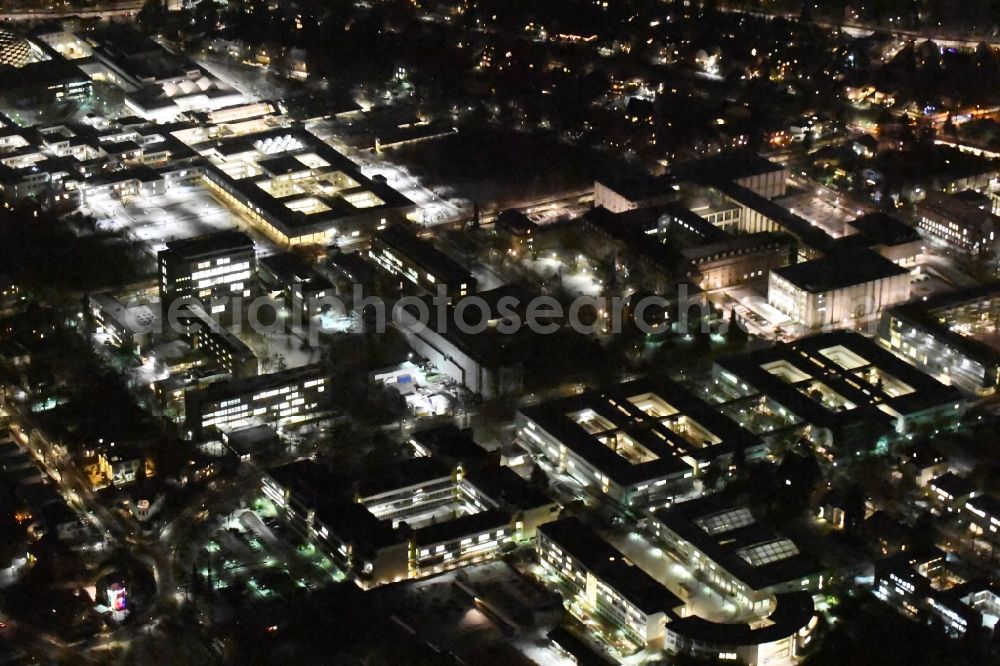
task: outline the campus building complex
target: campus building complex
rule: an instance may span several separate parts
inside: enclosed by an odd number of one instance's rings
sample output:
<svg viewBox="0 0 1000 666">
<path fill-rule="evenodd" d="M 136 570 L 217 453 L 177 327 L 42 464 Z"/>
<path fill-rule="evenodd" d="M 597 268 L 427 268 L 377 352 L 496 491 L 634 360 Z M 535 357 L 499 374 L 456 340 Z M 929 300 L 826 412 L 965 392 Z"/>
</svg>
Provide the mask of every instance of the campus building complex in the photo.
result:
<svg viewBox="0 0 1000 666">
<path fill-rule="evenodd" d="M 795 591 L 817 592 L 823 588 L 824 577 L 819 564 L 801 552 L 794 542 L 776 535 L 758 523 L 749 508 L 722 503 L 713 498 L 684 502 L 651 512 L 646 525 L 659 541 L 724 594 L 757 611 L 767 610 L 776 594 Z"/>
<path fill-rule="evenodd" d="M 884 313 L 879 326 L 879 342 L 943 382 L 976 394 L 992 393 L 996 390 L 1000 373 L 1000 345 L 996 342 L 997 323 L 1000 316 L 1000 284 L 995 283 L 932 296 L 894 307 Z"/>
<path fill-rule="evenodd" d="M 823 446 L 846 441 L 874 441 L 876 432 L 905 432 L 918 423 L 946 422 L 960 416 L 965 401 L 957 389 L 947 387 L 858 334 L 834 331 L 716 361 L 714 372 L 716 378 L 741 396 L 740 400 L 752 410 L 790 417 L 815 442 Z"/>
<path fill-rule="evenodd" d="M 209 189 L 273 242 L 283 247 L 305 244 L 328 246 L 338 238 L 356 238 L 370 233 L 412 212 L 413 204 L 383 181 L 365 176 L 356 164 L 305 130 L 296 128 L 265 128 L 251 133 L 223 138 L 193 134 L 187 140 L 192 142 L 191 147 L 206 160 L 204 179 Z"/>
<path fill-rule="evenodd" d="M 270 470 L 263 480 L 263 491 L 298 531 L 315 542 L 363 587 L 425 576 L 491 559 L 534 537 L 538 527 L 558 517 L 558 506 L 507 468 L 488 465 L 452 466 L 433 457 L 419 457 L 381 468 L 370 476 L 345 482 L 309 460 Z"/>
<path fill-rule="evenodd" d="M 633 564 L 619 551 L 594 534 L 576 518 L 567 518 L 540 527 L 538 539 L 539 561 L 543 570 L 561 589 L 572 612 L 586 620 L 596 622 L 622 634 L 634 643 L 651 651 L 664 650 L 673 654 L 688 654 L 705 659 L 735 661 L 753 666 L 787 662 L 796 658 L 809 641 L 817 619 L 811 594 L 801 591 L 781 592 L 771 596 L 764 619 L 751 623 L 716 623 L 693 614 L 687 603 Z"/>
<path fill-rule="evenodd" d="M 687 490 L 693 480 L 712 464 L 727 468 L 736 451 L 748 459 L 764 454 L 764 445 L 759 439 L 677 384 L 665 379 L 631 381 L 604 392 L 592 391 L 520 409 L 517 418 L 518 440 L 528 451 L 545 460 L 554 468 L 573 477 L 582 484 L 622 504 L 640 506 L 665 501 Z"/>
</svg>

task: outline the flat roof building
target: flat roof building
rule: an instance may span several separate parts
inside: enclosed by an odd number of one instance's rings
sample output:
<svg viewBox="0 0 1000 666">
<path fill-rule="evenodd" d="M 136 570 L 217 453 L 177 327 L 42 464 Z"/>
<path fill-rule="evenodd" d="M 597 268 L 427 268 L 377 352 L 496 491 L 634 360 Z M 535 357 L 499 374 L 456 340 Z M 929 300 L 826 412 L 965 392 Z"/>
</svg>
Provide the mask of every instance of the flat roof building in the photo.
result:
<svg viewBox="0 0 1000 666">
<path fill-rule="evenodd" d="M 533 454 L 546 460 L 560 472 L 571 475 L 582 484 L 623 504 L 640 506 L 667 500 L 689 488 L 691 481 L 712 464 L 728 466 L 736 449 L 741 449 L 748 458 L 762 455 L 764 450 L 762 441 L 676 383 L 665 379 L 644 379 L 628 382 L 603 392 L 592 391 L 523 408 L 517 414 L 518 441 Z"/>
<path fill-rule="evenodd" d="M 236 230 L 226 230 L 202 236 L 169 242 L 164 250 L 158 253 L 161 306 L 162 315 L 169 324 L 173 304 L 184 298 L 195 298 L 212 316 L 233 314 L 233 297 L 247 298 L 252 295 L 257 272 L 257 263 L 254 242 L 247 234 Z"/>
<path fill-rule="evenodd" d="M 823 588 L 823 574 L 820 565 L 811 557 L 802 553 L 792 540 L 778 536 L 758 522 L 749 508 L 726 503 L 714 497 L 682 502 L 670 507 L 653 511 L 648 520 L 648 527 L 658 540 L 690 566 L 701 572 L 727 595 L 757 611 L 769 608 L 775 594 L 796 591 L 816 592 Z"/>
<path fill-rule="evenodd" d="M 821 258 L 776 269 L 770 273 L 768 289 L 768 304 L 809 328 L 834 327 L 857 324 L 880 314 L 884 308 L 908 300 L 910 296 L 910 279 L 908 270 L 866 248 L 854 248 L 834 253 Z"/>
<path fill-rule="evenodd" d="M 996 336 L 997 322 L 1000 317 L 1000 282 L 934 295 L 927 298 L 896 306 L 885 311 L 880 321 L 878 337 L 882 345 L 905 358 L 944 383 L 956 386 L 967 392 L 981 395 L 995 392 L 1000 378 L 1000 343 Z"/>
<path fill-rule="evenodd" d="M 334 294 L 334 285 L 302 256 L 289 252 L 263 257 L 259 260 L 259 278 L 265 290 L 282 298 L 288 311 L 293 315 L 293 320 L 306 321 L 323 313 L 326 308 L 331 305 Z"/>
<path fill-rule="evenodd" d="M 313 461 L 305 460 L 270 470 L 263 480 L 263 490 L 296 529 L 319 545 L 363 587 L 426 576 L 490 559 L 511 549 L 517 543 L 533 539 L 538 526 L 558 518 L 558 505 L 507 468 L 479 468 L 467 474 L 462 465 L 450 466 L 432 457 L 419 457 L 385 466 L 359 479 L 340 479 Z"/>
<path fill-rule="evenodd" d="M 632 642 L 652 652 L 662 650 L 672 654 L 689 654 L 700 658 L 737 661 L 754 666 L 773 663 L 781 659 L 794 659 L 806 644 L 817 620 L 811 594 L 805 591 L 783 592 L 772 595 L 768 606 L 751 622 L 717 623 L 695 615 L 687 604 L 650 575 L 630 562 L 622 553 L 594 534 L 578 518 L 566 518 L 540 527 L 537 545 L 540 566 L 563 592 L 567 606 L 584 621 L 594 618 L 618 630 Z"/>
<path fill-rule="evenodd" d="M 401 218 L 413 211 L 413 203 L 381 179 L 365 177 L 358 165 L 304 129 L 280 127 L 243 135 L 193 143 L 192 148 L 208 160 L 203 177 L 210 190 L 235 209 L 256 228 L 282 248 L 305 244 L 327 247 L 340 238 L 358 238 Z"/>
<path fill-rule="evenodd" d="M 463 296 L 476 292 L 476 281 L 470 272 L 449 256 L 435 247 L 431 241 L 420 238 L 411 230 L 400 224 L 390 226 L 373 235 L 370 258 L 389 274 L 400 276 L 425 291 L 435 295 L 439 287 L 444 287 L 447 296 Z"/>
<path fill-rule="evenodd" d="M 771 161 L 751 151 L 736 150 L 701 159 L 672 165 L 670 173 L 680 179 L 702 184 L 726 184 L 731 183 L 745 188 L 767 199 L 773 199 L 784 196 L 787 190 L 788 168 Z"/>
<path fill-rule="evenodd" d="M 254 377 L 218 382 L 185 393 L 185 409 L 186 427 L 191 437 L 199 438 L 207 427 L 215 427 L 224 431 L 259 424 L 285 426 L 318 420 L 329 416 L 333 409 L 328 392 L 329 378 L 322 366 L 312 365 Z"/>
<path fill-rule="evenodd" d="M 958 390 L 944 385 L 855 332 L 831 332 L 812 336 L 716 361 L 713 373 L 718 380 L 739 390 L 744 400 L 767 412 L 794 415 L 810 438 L 820 446 L 829 447 L 835 442 L 863 441 L 870 445 L 882 433 L 907 431 L 917 423 L 951 419 L 959 416 L 965 401 Z"/>
<path fill-rule="evenodd" d="M 995 252 L 999 240 L 996 235 L 1000 230 L 1000 217 L 992 213 L 990 207 L 982 208 L 958 195 L 946 194 L 931 190 L 923 201 L 917 204 L 918 228 L 932 238 L 953 248 L 974 254 Z"/>
</svg>

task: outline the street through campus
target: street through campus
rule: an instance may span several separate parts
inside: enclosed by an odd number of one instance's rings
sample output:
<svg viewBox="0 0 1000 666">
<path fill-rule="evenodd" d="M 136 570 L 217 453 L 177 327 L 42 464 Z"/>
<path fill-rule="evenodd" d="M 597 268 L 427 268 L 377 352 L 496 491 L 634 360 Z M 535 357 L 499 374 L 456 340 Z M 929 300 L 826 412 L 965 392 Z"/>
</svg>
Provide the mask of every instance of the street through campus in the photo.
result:
<svg viewBox="0 0 1000 666">
<path fill-rule="evenodd" d="M 51 2 L 4 0 L 0 23 L 0 663 L 103 664 L 653 665 L 834 666 L 999 665 L 995 633 L 1000 612 L 1000 486 L 994 481 L 1000 408 L 1000 31 L 994 0 L 885 1 L 803 7 L 785 0 L 718 2 L 440 0 Z"/>
</svg>

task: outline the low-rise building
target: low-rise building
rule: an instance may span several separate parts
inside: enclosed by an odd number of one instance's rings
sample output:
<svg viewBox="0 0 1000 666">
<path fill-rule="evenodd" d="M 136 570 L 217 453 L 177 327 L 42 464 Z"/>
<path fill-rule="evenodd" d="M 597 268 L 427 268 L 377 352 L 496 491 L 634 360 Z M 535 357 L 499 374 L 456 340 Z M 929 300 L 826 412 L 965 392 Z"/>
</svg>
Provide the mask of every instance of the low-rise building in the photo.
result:
<svg viewBox="0 0 1000 666">
<path fill-rule="evenodd" d="M 281 253 L 261 258 L 259 262 L 259 276 L 264 289 L 274 296 L 280 297 L 293 318 L 304 322 L 323 313 L 333 295 L 333 284 L 307 261 L 299 255 L 291 253 Z"/>
<path fill-rule="evenodd" d="M 766 609 L 753 622 L 719 623 L 707 620 L 691 612 L 688 604 L 631 562 L 618 550 L 596 536 L 576 518 L 567 518 L 544 526 L 539 530 L 538 553 L 541 566 L 564 594 L 566 603 L 575 613 L 608 625 L 634 643 L 651 651 L 665 650 L 671 654 L 686 654 L 705 659 L 732 661 L 758 666 L 794 660 L 808 643 L 817 620 L 811 594 L 801 591 L 774 594 Z"/>
<path fill-rule="evenodd" d="M 420 457 L 384 467 L 367 477 L 339 483 L 330 473 L 312 461 L 303 461 L 270 470 L 263 480 L 263 490 L 298 531 L 315 541 L 363 587 L 426 576 L 494 558 L 519 543 L 533 539 L 538 526 L 558 518 L 558 506 L 507 468 L 480 468 L 468 474 L 461 465 L 451 467 L 431 457 Z M 350 490 L 350 496 L 338 495 L 337 488 Z"/>
<path fill-rule="evenodd" d="M 932 547 L 916 552 L 901 552 L 876 562 L 873 591 L 876 596 L 912 619 L 937 619 L 949 636 L 956 638 L 982 631 L 987 635 L 996 626 L 1000 601 L 1000 596 L 994 583 L 981 580 L 965 580 L 951 569 L 945 553 Z"/>
<path fill-rule="evenodd" d="M 801 591 L 812 593 L 823 589 L 824 575 L 819 564 L 812 558 L 802 553 L 794 542 L 775 534 L 760 524 L 748 508 L 730 505 L 710 497 L 681 503 L 651 512 L 648 521 L 648 528 L 660 542 L 703 576 L 725 596 L 729 596 L 757 611 L 766 610 L 777 593 Z"/>
<path fill-rule="evenodd" d="M 947 472 L 929 481 L 927 491 L 929 497 L 938 504 L 950 511 L 962 509 L 969 500 L 977 496 L 976 486 L 968 479 L 951 472 Z"/>
<path fill-rule="evenodd" d="M 964 516 L 968 519 L 970 532 L 977 537 L 981 537 L 996 545 L 1000 540 L 1000 498 L 994 495 L 986 494 L 981 494 L 968 499 L 964 508 Z"/>
<path fill-rule="evenodd" d="M 684 607 L 686 603 L 638 567 L 628 564 L 624 555 L 592 532 L 576 518 L 571 517 L 547 524 L 539 530 L 537 549 L 540 563 L 544 570 L 557 578 L 565 588 L 567 601 L 579 603 L 590 612 L 621 630 L 633 641 L 644 647 L 660 648 L 664 647 L 667 620 L 673 618 L 675 609 Z"/>
<path fill-rule="evenodd" d="M 97 336 L 108 344 L 125 352 L 136 356 L 152 342 L 154 335 L 159 334 L 161 326 L 158 314 L 147 304 L 127 306 L 107 292 L 88 295 L 89 311 Z"/>
<path fill-rule="evenodd" d="M 441 317 L 432 297 L 425 298 L 428 316 L 427 321 L 421 321 L 421 314 L 416 307 L 401 307 L 394 322 L 414 352 L 426 359 L 436 368 L 470 391 L 487 399 L 520 392 L 524 378 L 523 362 L 510 352 L 509 335 L 498 329 L 497 324 L 510 313 L 516 313 L 522 322 L 526 321 L 524 314 L 531 296 L 522 290 L 508 286 L 477 293 L 475 297 L 485 308 L 473 307 L 464 308 L 461 322 L 458 315 L 459 305 L 455 303 L 446 305 Z M 499 304 L 504 297 L 515 298 L 513 304 L 508 303 L 509 309 L 501 310 Z"/>
<path fill-rule="evenodd" d="M 425 291 L 434 294 L 443 286 L 445 295 L 459 297 L 468 295 L 476 291 L 476 280 L 464 267 L 434 246 L 430 241 L 419 238 L 413 231 L 401 225 L 393 225 L 373 235 L 370 258 L 388 273 L 402 278 Z"/>
<path fill-rule="evenodd" d="M 620 213 L 636 209 L 657 206 L 678 199 L 678 187 L 676 179 L 669 177 L 637 176 L 630 178 L 608 179 L 595 181 L 593 207 L 602 207 L 613 213 Z"/>
<path fill-rule="evenodd" d="M 914 268 L 917 264 L 917 259 L 923 249 L 923 239 L 915 228 L 885 213 L 878 212 L 862 215 L 847 224 L 855 233 L 837 240 L 836 244 L 846 244 L 867 247 L 900 266 L 906 268 Z"/>
<path fill-rule="evenodd" d="M 697 160 L 673 165 L 670 173 L 681 180 L 710 185 L 731 183 L 749 190 L 767 199 L 779 198 L 787 194 L 788 167 L 773 162 L 750 151 L 736 150 Z"/>
<path fill-rule="evenodd" d="M 1000 229 L 1000 217 L 992 213 L 989 208 L 984 209 L 958 196 L 932 191 L 917 206 L 918 225 L 920 230 L 934 239 L 955 249 L 974 254 L 996 252 L 998 240 L 997 233 Z"/>
<path fill-rule="evenodd" d="M 202 306 L 195 302 L 181 307 L 177 320 L 183 330 L 182 337 L 196 350 L 205 355 L 212 366 L 219 368 L 234 378 L 244 378 L 256 376 L 259 372 L 259 360 L 254 352 L 235 335 L 210 316 Z"/>
</svg>

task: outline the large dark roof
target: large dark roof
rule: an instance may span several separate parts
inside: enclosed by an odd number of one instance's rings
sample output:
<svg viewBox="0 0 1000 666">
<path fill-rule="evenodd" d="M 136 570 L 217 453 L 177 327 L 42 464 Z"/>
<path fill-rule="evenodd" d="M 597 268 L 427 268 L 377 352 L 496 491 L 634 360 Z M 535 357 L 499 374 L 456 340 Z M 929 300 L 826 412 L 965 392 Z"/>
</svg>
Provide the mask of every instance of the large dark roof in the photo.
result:
<svg viewBox="0 0 1000 666">
<path fill-rule="evenodd" d="M 189 260 L 212 254 L 254 250 L 253 240 L 246 234 L 237 230 L 225 230 L 201 236 L 173 241 L 166 244 L 167 250 L 185 260 Z"/>
<path fill-rule="evenodd" d="M 775 595 L 775 606 L 766 623 L 758 623 L 754 625 L 743 623 L 716 623 L 694 615 L 679 619 L 668 624 L 667 630 L 694 641 L 713 644 L 722 648 L 727 648 L 771 643 L 792 635 L 809 625 L 815 615 L 815 607 L 811 595 L 807 592 L 789 592 Z"/>
<path fill-rule="evenodd" d="M 820 252 L 828 252 L 833 247 L 834 239 L 828 233 L 818 226 L 765 197 L 758 194 L 752 190 L 734 183 L 725 183 L 715 187 L 718 191 L 737 204 L 755 211 L 778 224 L 782 229 L 796 238 L 807 247 Z"/>
<path fill-rule="evenodd" d="M 418 265 L 425 271 L 433 274 L 437 281 L 451 284 L 464 282 L 471 285 L 474 281 L 473 277 L 462 265 L 440 250 L 431 242 L 418 237 L 413 231 L 407 228 L 402 224 L 394 224 L 375 234 L 375 238 L 386 246 L 399 252 Z"/>
<path fill-rule="evenodd" d="M 593 391 L 522 408 L 521 413 L 544 431 L 620 485 L 630 485 L 690 471 L 692 466 L 685 459 L 706 460 L 739 449 L 751 448 L 760 442 L 758 438 L 679 385 L 665 378 L 650 378 L 627 382 L 603 392 Z M 581 427 L 569 415 L 588 408 L 617 426 L 612 431 L 622 431 L 657 456 L 656 460 L 634 464 L 619 455 Z M 641 396 L 648 393 L 654 394 L 679 411 L 672 418 L 686 415 L 722 440 L 718 445 L 697 446 L 641 410 L 629 401 L 630 397 Z"/>
<path fill-rule="evenodd" d="M 840 331 L 820 334 L 717 361 L 717 367 L 730 373 L 809 423 L 837 432 L 859 424 L 892 426 L 892 417 L 879 407 L 884 406 L 905 416 L 959 403 L 963 398 L 957 389 L 942 384 L 857 333 Z M 856 405 L 854 410 L 833 411 L 799 389 L 813 380 L 820 381 Z M 915 390 L 911 393 L 892 396 L 863 379 L 861 370 L 872 367 L 905 383 Z M 869 365 L 847 370 L 822 354 L 823 349 L 842 346 L 866 360 Z M 792 384 L 764 369 L 763 365 L 782 360 L 804 371 L 810 377 L 804 383 Z"/>
<path fill-rule="evenodd" d="M 818 259 L 791 265 L 774 270 L 774 273 L 797 287 L 811 293 L 820 293 L 840 289 L 873 281 L 907 274 L 908 270 L 899 266 L 875 252 L 864 248 L 850 248 L 841 250 Z"/>
<path fill-rule="evenodd" d="M 782 170 L 783 167 L 749 150 L 736 150 L 705 158 L 673 165 L 670 172 L 679 178 L 692 181 L 717 183 L 734 181 L 754 176 Z"/>
<path fill-rule="evenodd" d="M 892 246 L 922 240 L 919 232 L 911 226 L 906 224 L 898 219 L 883 212 L 876 212 L 867 214 L 857 218 L 848 224 L 874 244 Z"/>
</svg>

